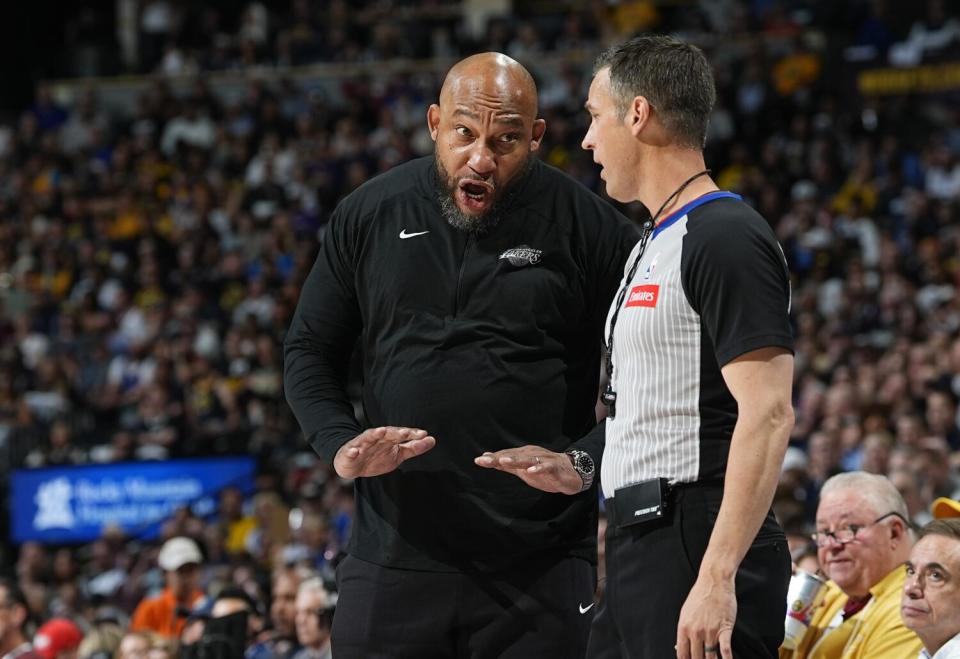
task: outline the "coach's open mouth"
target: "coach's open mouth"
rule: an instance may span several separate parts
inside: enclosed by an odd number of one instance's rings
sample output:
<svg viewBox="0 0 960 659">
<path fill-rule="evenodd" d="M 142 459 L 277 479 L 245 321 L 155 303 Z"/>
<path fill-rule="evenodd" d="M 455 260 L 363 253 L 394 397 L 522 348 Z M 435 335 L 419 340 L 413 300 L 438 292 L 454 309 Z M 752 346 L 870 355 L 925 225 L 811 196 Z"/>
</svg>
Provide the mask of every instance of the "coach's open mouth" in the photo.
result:
<svg viewBox="0 0 960 659">
<path fill-rule="evenodd" d="M 463 212 L 471 214 L 479 214 L 485 212 L 489 208 L 492 203 L 494 195 L 494 187 L 487 182 L 474 179 L 469 179 L 460 181 L 457 192 L 457 199 L 458 205 Z"/>
</svg>

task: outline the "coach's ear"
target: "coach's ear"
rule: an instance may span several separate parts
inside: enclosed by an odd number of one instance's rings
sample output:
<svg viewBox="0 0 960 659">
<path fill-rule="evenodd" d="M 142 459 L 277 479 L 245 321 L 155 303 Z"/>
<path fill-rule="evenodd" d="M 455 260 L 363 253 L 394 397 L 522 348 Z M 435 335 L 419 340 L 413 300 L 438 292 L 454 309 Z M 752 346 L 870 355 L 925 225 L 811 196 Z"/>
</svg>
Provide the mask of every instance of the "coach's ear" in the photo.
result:
<svg viewBox="0 0 960 659">
<path fill-rule="evenodd" d="M 530 146 L 530 151 L 533 152 L 538 150 L 546 128 L 546 123 L 544 119 L 536 119 L 533 124 L 532 131 L 532 138 Z"/>
<path fill-rule="evenodd" d="M 436 141 L 439 128 L 440 118 L 440 109 L 438 104 L 431 104 L 427 111 L 427 122 L 431 137 L 433 141 Z"/>
</svg>

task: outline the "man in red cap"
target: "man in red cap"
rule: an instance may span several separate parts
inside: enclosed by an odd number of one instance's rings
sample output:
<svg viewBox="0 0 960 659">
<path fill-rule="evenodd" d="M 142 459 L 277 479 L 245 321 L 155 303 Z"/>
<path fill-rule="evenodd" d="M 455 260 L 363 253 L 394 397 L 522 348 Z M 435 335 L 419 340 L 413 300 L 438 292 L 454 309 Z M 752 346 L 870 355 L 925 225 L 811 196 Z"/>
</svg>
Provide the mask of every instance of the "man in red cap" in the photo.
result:
<svg viewBox="0 0 960 659">
<path fill-rule="evenodd" d="M 40 627 L 34 637 L 34 652 L 42 659 L 77 659 L 78 655 L 77 651 L 83 639 L 83 633 L 76 624 L 66 618 L 53 618 Z"/>
</svg>

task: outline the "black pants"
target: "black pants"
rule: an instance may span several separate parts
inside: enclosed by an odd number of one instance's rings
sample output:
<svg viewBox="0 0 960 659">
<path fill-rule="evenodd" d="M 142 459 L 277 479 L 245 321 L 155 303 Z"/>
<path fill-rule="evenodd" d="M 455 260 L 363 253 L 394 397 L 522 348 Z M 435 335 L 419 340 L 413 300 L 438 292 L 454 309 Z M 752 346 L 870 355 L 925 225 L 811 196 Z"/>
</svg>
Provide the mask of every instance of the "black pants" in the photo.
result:
<svg viewBox="0 0 960 659">
<path fill-rule="evenodd" d="M 608 526 L 606 538 L 606 586 L 591 632 L 588 654 L 589 659 L 669 659 L 676 656 L 675 645 L 680 611 L 696 579 L 720 505 L 723 490 L 718 486 L 696 486 L 677 490 L 673 495 L 672 506 L 665 519 L 649 523 L 618 528 L 612 523 Z M 787 590 L 791 569 L 787 544 L 772 514 L 768 514 L 761 530 L 738 570 L 735 581 L 738 609 L 732 640 L 733 655 L 738 659 L 776 658 L 783 637 Z"/>
<path fill-rule="evenodd" d="M 332 648 L 335 659 L 469 659 L 583 659 L 594 610 L 595 568 L 586 560 L 574 558 L 525 563 L 492 575 L 430 572 L 385 568 L 348 555 L 338 568 L 339 595 L 332 631 Z"/>
</svg>

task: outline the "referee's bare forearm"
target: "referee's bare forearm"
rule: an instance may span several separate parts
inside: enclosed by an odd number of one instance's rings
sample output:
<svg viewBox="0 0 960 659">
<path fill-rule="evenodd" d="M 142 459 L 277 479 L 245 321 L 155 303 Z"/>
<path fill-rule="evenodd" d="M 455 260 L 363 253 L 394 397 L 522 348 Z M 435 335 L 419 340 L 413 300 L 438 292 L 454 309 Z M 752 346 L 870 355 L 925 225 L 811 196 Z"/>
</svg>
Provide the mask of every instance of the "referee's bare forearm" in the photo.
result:
<svg viewBox="0 0 960 659">
<path fill-rule="evenodd" d="M 779 477 L 782 462 L 794 421 L 791 399 L 793 372 L 793 356 L 781 348 L 764 348 L 739 357 L 723 367 L 723 376 L 739 407 L 738 418 L 731 441 L 722 504 L 700 571 L 721 578 L 732 578 L 756 535 L 770 507 Z"/>
</svg>

